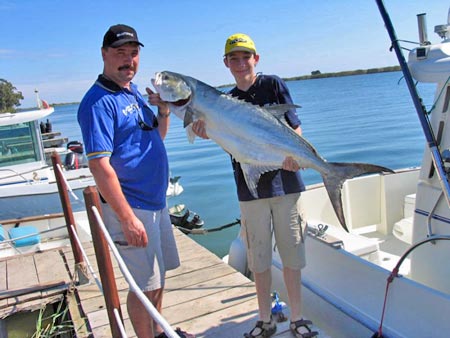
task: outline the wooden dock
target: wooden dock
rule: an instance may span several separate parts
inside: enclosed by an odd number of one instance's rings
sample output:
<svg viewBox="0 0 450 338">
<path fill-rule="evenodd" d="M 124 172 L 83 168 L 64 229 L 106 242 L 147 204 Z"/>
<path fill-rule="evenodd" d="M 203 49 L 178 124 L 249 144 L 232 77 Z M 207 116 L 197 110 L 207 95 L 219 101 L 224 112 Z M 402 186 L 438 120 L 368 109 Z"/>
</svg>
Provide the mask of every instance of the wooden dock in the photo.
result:
<svg viewBox="0 0 450 338">
<path fill-rule="evenodd" d="M 163 304 L 163 315 L 170 324 L 201 337 L 228 338 L 241 337 L 253 327 L 257 318 L 257 303 L 254 283 L 226 264 L 216 256 L 187 236 L 175 228 L 176 238 L 182 264 L 177 270 L 168 271 Z M 70 281 L 74 268 L 73 256 L 69 248 L 13 258 L 0 262 L 0 319 L 15 311 L 35 309 L 39 304 L 53 302 L 57 299 L 61 299 L 71 285 Z M 111 337 L 111 333 L 104 299 L 93 279 L 92 279 L 90 284 L 78 286 L 73 290 L 70 302 L 71 314 L 79 330 L 77 337 Z M 128 337 L 135 337 L 127 312 L 125 302 L 128 286 L 113 257 L 114 270 L 125 326 Z M 280 338 L 293 337 L 288 328 L 288 322 L 277 323 L 277 334 L 272 337 Z M 83 244 L 93 268 L 97 272 L 97 264 L 92 243 Z"/>
</svg>

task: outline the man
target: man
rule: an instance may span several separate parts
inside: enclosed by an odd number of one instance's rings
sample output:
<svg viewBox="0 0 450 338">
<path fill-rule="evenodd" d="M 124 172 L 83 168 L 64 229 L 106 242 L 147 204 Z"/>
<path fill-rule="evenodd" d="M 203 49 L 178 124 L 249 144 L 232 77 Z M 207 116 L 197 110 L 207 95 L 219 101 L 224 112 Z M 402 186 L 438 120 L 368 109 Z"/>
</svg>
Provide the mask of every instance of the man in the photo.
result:
<svg viewBox="0 0 450 338">
<path fill-rule="evenodd" d="M 300 176 L 298 163 L 288 156 L 283 163 L 283 169 L 266 173 L 261 176 L 257 186 L 258 198 L 253 197 L 247 186 L 240 164 L 233 159 L 232 162 L 241 212 L 242 230 L 247 248 L 248 266 L 253 273 L 257 295 L 259 311 L 259 319 L 254 328 L 244 337 L 271 337 L 276 331 L 276 324 L 271 315 L 271 295 L 272 231 L 274 232 L 277 246 L 283 265 L 283 274 L 291 310 L 291 320 L 290 329 L 296 338 L 317 337 L 317 332 L 310 329 L 311 322 L 303 319 L 301 312 L 301 269 L 306 265 L 304 245 L 305 220 L 303 215 L 298 212 L 297 207 L 300 194 L 305 188 Z M 259 106 L 269 104 L 293 104 L 287 85 L 278 76 L 257 74 L 255 68 L 260 58 L 253 41 L 248 35 L 239 33 L 230 36 L 226 41 L 223 61 L 235 79 L 237 85 L 229 92 L 233 96 Z M 300 122 L 294 109 L 285 112 L 285 120 L 296 133 L 301 134 Z M 193 131 L 200 136 L 207 139 L 205 124 L 201 120 L 194 122 Z"/>
<path fill-rule="evenodd" d="M 95 179 L 103 204 L 102 208 L 105 223 L 112 238 L 137 284 L 153 304 L 157 310 L 161 312 L 166 271 L 178 267 L 180 262 L 166 203 L 166 192 L 168 184 L 168 160 L 163 140 L 168 130 L 170 113 L 167 104 L 161 101 L 158 95 L 147 88 L 150 103 L 158 107 L 158 113 L 156 117 L 132 81 L 138 70 L 140 50 L 143 45 L 138 39 L 136 31 L 131 27 L 121 24 L 111 26 L 104 36 L 101 52 L 104 64 L 103 72 L 85 95 L 79 107 L 78 116 L 90 169 Z M 127 309 L 137 336 L 142 338 L 157 337 L 162 338 L 166 336 L 159 325 L 154 322 L 141 303 L 134 292 L 129 291 L 127 301 Z M 178 334 L 182 337 L 193 337 L 178 329 Z"/>
</svg>

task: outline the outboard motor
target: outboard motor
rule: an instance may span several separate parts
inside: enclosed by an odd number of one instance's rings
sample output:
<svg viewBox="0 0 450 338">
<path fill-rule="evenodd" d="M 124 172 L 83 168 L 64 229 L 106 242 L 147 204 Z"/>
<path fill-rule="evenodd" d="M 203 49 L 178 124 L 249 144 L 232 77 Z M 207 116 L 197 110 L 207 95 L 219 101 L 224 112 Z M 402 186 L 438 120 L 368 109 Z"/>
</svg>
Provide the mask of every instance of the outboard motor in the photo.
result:
<svg viewBox="0 0 450 338">
<path fill-rule="evenodd" d="M 177 213 L 177 214 L 169 212 L 170 219 L 172 224 L 186 234 L 190 234 L 190 230 L 201 228 L 204 224 L 204 222 L 199 215 L 187 209 L 184 214 Z"/>
<path fill-rule="evenodd" d="M 67 144 L 67 148 L 69 151 L 66 155 L 64 164 L 66 169 L 69 170 L 79 169 L 80 168 L 87 167 L 87 160 L 84 154 L 84 150 L 83 145 L 81 142 L 77 141 L 72 141 Z"/>
</svg>

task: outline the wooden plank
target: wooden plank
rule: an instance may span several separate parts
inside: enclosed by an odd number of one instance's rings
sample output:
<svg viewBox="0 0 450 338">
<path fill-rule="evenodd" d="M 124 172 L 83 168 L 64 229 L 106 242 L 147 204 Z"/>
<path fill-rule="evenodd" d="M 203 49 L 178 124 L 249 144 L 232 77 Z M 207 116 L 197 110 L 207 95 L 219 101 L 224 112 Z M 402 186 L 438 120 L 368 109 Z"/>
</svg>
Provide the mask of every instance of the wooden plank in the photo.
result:
<svg viewBox="0 0 450 338">
<path fill-rule="evenodd" d="M 217 264 L 217 265 L 208 266 L 203 269 L 197 270 L 189 271 L 184 274 L 184 278 L 180 278 L 172 277 L 166 279 L 166 283 L 165 290 L 167 292 L 174 290 L 180 289 L 187 286 L 197 284 L 203 281 L 207 280 L 211 280 L 216 278 L 223 277 L 235 273 L 236 271 L 230 267 Z"/>
<path fill-rule="evenodd" d="M 7 266 L 6 261 L 0 261 L 0 292 L 8 290 L 7 289 Z M 0 308 L 7 305 L 7 301 L 5 300 L 0 300 Z"/>
<path fill-rule="evenodd" d="M 216 293 L 174 306 L 168 308 L 164 307 L 164 316 L 170 320 L 170 322 L 176 324 L 182 322 L 191 320 L 220 310 L 227 307 L 236 307 L 236 311 L 240 312 L 237 308 L 239 304 L 256 297 L 255 291 L 253 283 L 236 287 L 223 289 Z"/>
<path fill-rule="evenodd" d="M 33 310 L 39 308 L 45 304 L 53 302 L 62 297 L 62 295 L 68 287 L 67 283 L 69 280 L 66 269 L 64 267 L 62 258 L 57 251 L 48 251 L 41 253 L 35 253 L 31 255 L 24 255 L 10 258 L 0 263 L 6 267 L 2 271 L 2 275 L 6 280 L 6 287 L 1 294 L 3 298 L 7 298 L 0 305 L 1 310 L 0 315 L 4 317 L 16 312 Z"/>
<path fill-rule="evenodd" d="M 7 289 L 18 289 L 38 284 L 39 282 L 36 270 L 34 259 L 32 255 L 22 255 L 24 256 L 15 257 L 7 261 L 7 268 L 8 272 L 7 279 Z M 16 303 L 23 300 L 29 296 L 19 296 L 14 302 Z M 10 304 L 11 300 L 8 300 L 8 304 Z"/>
<path fill-rule="evenodd" d="M 244 283 L 238 272 L 234 274 L 222 276 L 212 279 L 204 279 L 195 284 L 192 284 L 173 291 L 167 288 L 164 297 L 164 302 L 163 304 L 164 308 L 169 307 L 205 297 L 211 296 L 235 287 L 239 287 Z M 221 301 L 219 298 L 217 301 Z"/>
<path fill-rule="evenodd" d="M 14 224 L 26 222 L 36 221 L 53 219 L 62 217 L 65 214 L 61 213 L 53 213 L 55 214 L 50 214 L 35 216 L 31 216 L 19 218 L 9 219 L 0 221 L 1 224 Z"/>
<path fill-rule="evenodd" d="M 67 283 L 63 280 L 61 281 L 54 281 L 47 283 L 42 283 L 18 289 L 10 289 L 3 291 L 0 292 L 0 300 L 3 300 L 9 298 L 13 298 L 24 295 L 40 291 L 41 292 L 48 289 L 52 289 L 59 288 L 63 286 L 67 289 Z"/>
<path fill-rule="evenodd" d="M 92 329 L 92 332 L 95 338 L 111 338 L 111 331 L 109 325 L 103 325 Z M 125 330 L 128 338 L 132 338 L 136 337 L 136 335 L 133 328 L 130 320 L 128 319 L 124 319 Z"/>
<path fill-rule="evenodd" d="M 44 298 L 38 297 L 33 299 L 29 299 L 22 303 L 16 303 L 4 308 L 0 308 L 0 319 L 5 318 L 18 312 L 25 311 L 35 311 L 49 304 L 53 303 L 58 302 L 63 298 L 63 294 L 60 292 L 57 294 L 51 295 Z M 34 293 L 35 295 L 39 295 L 39 293 Z"/>
<path fill-rule="evenodd" d="M 187 332 L 194 333 L 197 338 L 209 337 L 220 338 L 242 337 L 245 332 L 249 332 L 253 327 L 257 319 L 257 301 L 255 297 L 247 301 L 240 304 L 239 307 L 229 307 L 198 317 L 187 320 L 182 322 L 172 323 L 171 324 L 178 326 Z"/>
<path fill-rule="evenodd" d="M 44 254 L 40 253 L 34 255 L 35 264 L 38 278 L 40 283 L 46 283 L 61 280 L 68 282 L 70 282 L 69 276 L 66 268 L 64 260 L 59 251 L 48 251 Z"/>
</svg>

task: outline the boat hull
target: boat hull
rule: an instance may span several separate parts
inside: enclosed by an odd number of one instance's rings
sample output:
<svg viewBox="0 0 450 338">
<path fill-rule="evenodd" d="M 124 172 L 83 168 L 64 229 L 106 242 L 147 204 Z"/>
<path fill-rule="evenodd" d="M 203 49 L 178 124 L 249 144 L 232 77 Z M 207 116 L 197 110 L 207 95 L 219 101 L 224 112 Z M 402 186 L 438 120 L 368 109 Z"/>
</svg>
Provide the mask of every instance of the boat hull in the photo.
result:
<svg viewBox="0 0 450 338">
<path fill-rule="evenodd" d="M 321 185 L 310 186 L 302 195 L 300 203 L 308 218 L 308 236 L 306 242 L 306 266 L 302 271 L 302 283 L 304 292 L 303 305 L 304 315 L 332 337 L 368 337 L 377 331 L 380 324 L 388 277 L 403 254 L 410 248 L 411 244 L 399 240 L 393 233 L 396 224 L 403 219 L 413 217 L 415 209 L 409 207 L 410 199 L 415 193 L 420 168 L 412 168 L 399 171 L 393 174 L 368 176 L 349 180 L 344 184 L 343 191 L 344 208 L 351 233 L 345 232 L 340 226 L 327 197 L 325 188 Z M 450 322 L 441 314 L 450 312 L 450 295 L 411 278 L 411 261 L 409 255 L 400 267 L 399 276 L 390 283 L 383 326 L 384 337 L 446 337 L 450 331 Z M 283 300 L 288 300 L 284 284 L 281 259 L 275 250 L 272 265 L 272 289 L 277 291 Z M 231 265 L 244 273 L 245 247 L 242 240 L 239 236 L 233 244 L 228 259 Z M 317 231 L 328 226 L 327 230 L 322 234 Z"/>
<path fill-rule="evenodd" d="M 303 300 L 304 315 L 314 320 L 315 324 L 334 337 L 368 337 L 367 333 L 373 333 L 377 331 L 380 323 L 389 271 L 342 249 L 335 249 L 313 238 L 309 238 L 306 245 L 307 259 L 307 266 L 302 271 L 302 285 L 310 292 L 304 292 L 310 296 Z M 383 326 L 383 332 L 386 337 L 403 337 L 407 338 L 422 337 L 447 337 L 450 330 L 450 321 L 442 314 L 450 312 L 450 296 L 404 277 L 398 277 L 390 284 L 389 289 Z M 282 273 L 279 257 L 275 257 L 273 263 L 273 286 L 280 294 L 283 300 L 287 296 L 281 279 Z M 346 317 L 344 321 L 337 321 L 333 319 L 337 312 Z"/>
</svg>

